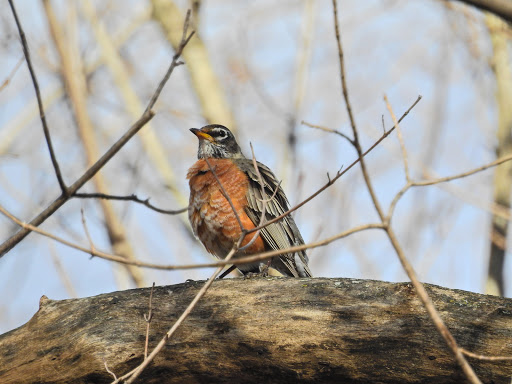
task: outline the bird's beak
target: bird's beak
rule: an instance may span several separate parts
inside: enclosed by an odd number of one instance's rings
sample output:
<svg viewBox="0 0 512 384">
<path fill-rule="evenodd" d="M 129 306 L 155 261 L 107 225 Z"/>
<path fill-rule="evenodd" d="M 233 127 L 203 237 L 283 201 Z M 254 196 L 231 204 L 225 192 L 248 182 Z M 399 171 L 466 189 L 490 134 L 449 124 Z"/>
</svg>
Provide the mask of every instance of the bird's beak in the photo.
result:
<svg viewBox="0 0 512 384">
<path fill-rule="evenodd" d="M 206 133 L 199 129 L 195 128 L 191 128 L 190 131 L 194 134 L 200 139 L 205 139 L 211 142 L 215 141 L 214 140 L 212 136 Z"/>
</svg>

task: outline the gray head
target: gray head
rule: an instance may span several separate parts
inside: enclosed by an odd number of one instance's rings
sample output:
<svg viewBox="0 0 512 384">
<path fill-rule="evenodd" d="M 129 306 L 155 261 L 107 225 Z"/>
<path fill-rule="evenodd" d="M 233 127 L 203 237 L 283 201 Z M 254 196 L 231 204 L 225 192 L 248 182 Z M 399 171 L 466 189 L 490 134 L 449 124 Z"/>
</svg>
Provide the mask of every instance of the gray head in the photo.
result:
<svg viewBox="0 0 512 384">
<path fill-rule="evenodd" d="M 206 158 L 242 158 L 244 157 L 238 144 L 234 136 L 229 129 L 221 125 L 214 124 L 205 126 L 200 129 L 192 128 L 189 130 L 199 138 L 198 157 L 199 159 Z"/>
</svg>

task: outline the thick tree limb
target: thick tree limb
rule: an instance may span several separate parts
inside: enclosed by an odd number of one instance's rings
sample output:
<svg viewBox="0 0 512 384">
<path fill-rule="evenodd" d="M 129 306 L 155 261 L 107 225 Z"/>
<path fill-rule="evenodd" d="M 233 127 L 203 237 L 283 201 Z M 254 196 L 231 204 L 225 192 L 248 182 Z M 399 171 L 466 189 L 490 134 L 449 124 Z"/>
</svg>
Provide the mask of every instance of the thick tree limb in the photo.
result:
<svg viewBox="0 0 512 384">
<path fill-rule="evenodd" d="M 256 278 L 248 280 L 234 279 L 216 281 L 180 329 L 142 375 L 139 382 L 148 383 L 177 382 L 296 382 L 300 380 L 309 382 L 452 383 L 464 382 L 463 374 L 417 298 L 410 284 L 347 279 L 325 279 Z M 119 377 L 138 365 L 143 359 L 147 324 L 143 315 L 148 312 L 149 288 L 110 293 L 89 298 L 55 301 L 42 297 L 39 310 L 27 324 L 0 336 L 0 383 L 80 383 L 84 382 L 107 383 L 114 379 L 104 366 Z M 478 355 L 512 356 L 512 300 L 426 285 L 432 300 L 460 346 Z M 183 284 L 155 288 L 152 303 L 152 317 L 148 347 L 152 349 L 168 328 L 179 316 L 203 284 L 199 282 L 188 282 Z M 509 383 L 512 372 L 512 361 L 483 361 L 469 357 L 479 378 L 486 383 Z"/>
</svg>

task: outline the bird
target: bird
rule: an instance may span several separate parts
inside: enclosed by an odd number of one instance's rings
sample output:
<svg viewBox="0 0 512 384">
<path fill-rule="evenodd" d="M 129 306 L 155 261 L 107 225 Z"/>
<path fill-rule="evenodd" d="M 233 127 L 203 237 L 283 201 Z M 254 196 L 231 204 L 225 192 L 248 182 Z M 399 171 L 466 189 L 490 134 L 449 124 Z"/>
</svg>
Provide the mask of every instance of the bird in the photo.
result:
<svg viewBox="0 0 512 384">
<path fill-rule="evenodd" d="M 253 160 L 245 157 L 233 134 L 227 127 L 217 124 L 211 124 L 200 128 L 189 129 L 199 139 L 197 156 L 197 160 L 188 171 L 187 176 L 190 188 L 188 215 L 194 234 L 204 246 L 208 252 L 223 260 L 242 236 L 240 222 L 247 231 L 257 227 L 264 211 L 265 223 L 289 210 L 289 202 L 274 173 L 262 163 L 256 162 L 264 187 L 263 189 Z M 292 216 L 288 215 L 280 220 L 270 224 L 257 232 L 253 232 L 245 236 L 233 258 L 274 250 L 285 249 L 305 243 Z M 269 266 L 275 269 L 283 275 L 291 277 L 312 277 L 306 252 L 302 250 L 283 254 L 275 257 L 268 263 L 258 261 L 254 263 L 235 265 L 244 276 L 265 274 Z"/>
</svg>

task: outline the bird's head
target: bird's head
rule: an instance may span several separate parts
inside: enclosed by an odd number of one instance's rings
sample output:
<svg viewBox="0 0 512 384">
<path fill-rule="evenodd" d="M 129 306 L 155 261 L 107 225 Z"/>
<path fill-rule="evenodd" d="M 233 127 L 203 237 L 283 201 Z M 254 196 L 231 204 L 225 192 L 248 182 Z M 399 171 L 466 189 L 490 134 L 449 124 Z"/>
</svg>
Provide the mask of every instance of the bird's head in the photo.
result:
<svg viewBox="0 0 512 384">
<path fill-rule="evenodd" d="M 192 128 L 189 130 L 199 138 L 198 155 L 198 159 L 209 158 L 240 158 L 244 157 L 239 146 L 236 141 L 235 137 L 229 129 L 221 125 L 214 124 L 205 126 L 200 129 Z"/>
</svg>

